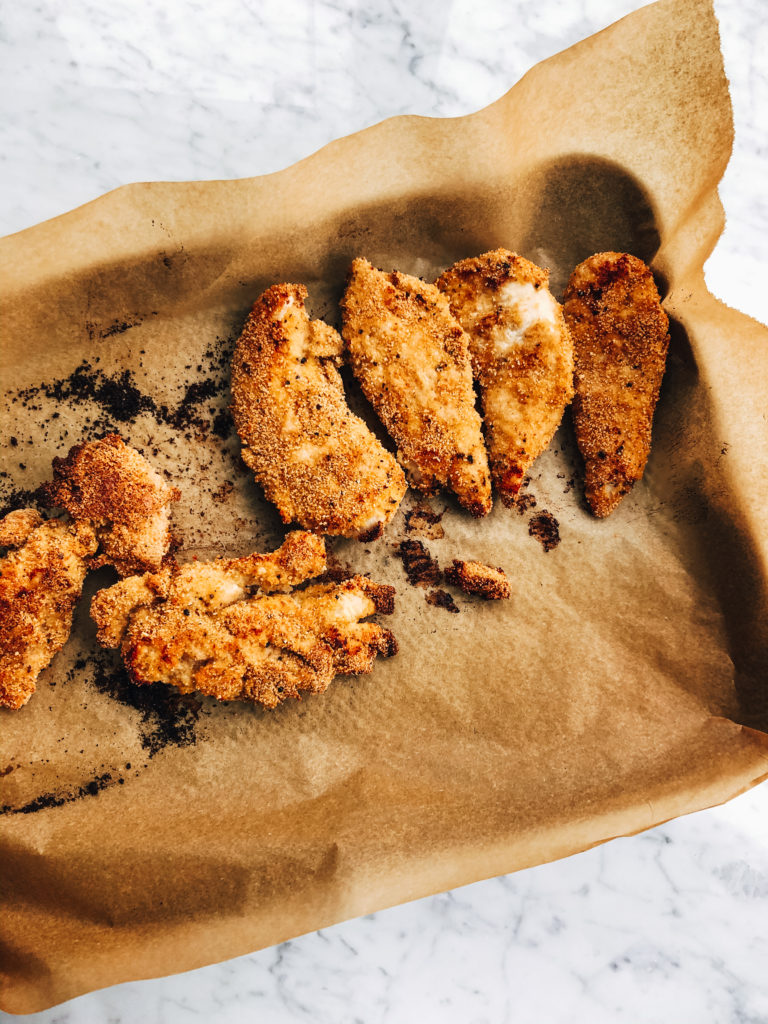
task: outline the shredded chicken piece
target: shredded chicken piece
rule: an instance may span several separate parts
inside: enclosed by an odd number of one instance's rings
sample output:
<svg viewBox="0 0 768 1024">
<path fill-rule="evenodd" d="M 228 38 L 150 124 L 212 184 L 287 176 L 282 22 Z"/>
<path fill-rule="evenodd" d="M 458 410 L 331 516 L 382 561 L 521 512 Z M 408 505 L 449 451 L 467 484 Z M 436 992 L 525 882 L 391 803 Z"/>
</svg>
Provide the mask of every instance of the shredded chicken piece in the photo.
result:
<svg viewBox="0 0 768 1024">
<path fill-rule="evenodd" d="M 525 476 L 535 459 L 547 448 L 573 395 L 573 347 L 561 308 L 548 289 L 548 272 L 513 252 L 501 248 L 454 264 L 435 283 L 449 299 L 451 310 L 469 336 L 474 374 L 480 385 L 493 481 L 506 505 L 513 504 Z"/>
<path fill-rule="evenodd" d="M 495 568 L 477 561 L 465 561 L 454 559 L 451 566 L 444 571 L 447 582 L 459 587 L 466 593 L 476 595 L 488 600 L 508 599 L 511 595 L 510 585 L 504 572 L 500 567 Z"/>
<path fill-rule="evenodd" d="M 75 604 L 81 593 L 87 569 L 87 559 L 96 551 L 97 541 L 92 529 L 86 525 L 69 524 L 59 519 L 45 521 L 34 509 L 22 509 L 8 514 L 0 523 L 0 546 L 13 548 L 0 561 L 0 706 L 15 709 L 22 707 L 35 691 L 38 676 L 63 646 L 69 636 Z"/>
<path fill-rule="evenodd" d="M 377 611 L 390 613 L 394 605 L 394 590 L 357 575 L 339 584 L 316 584 L 297 591 L 287 589 L 323 572 L 326 552 L 322 540 L 310 533 L 295 531 L 275 553 L 209 563 L 166 564 L 160 572 L 125 580 L 95 595 L 90 609 L 103 646 L 119 647 L 132 680 L 139 684 L 166 682 L 185 692 L 196 691 L 224 700 L 250 700 L 271 708 L 290 697 L 298 697 L 302 691 L 323 692 L 337 673 L 370 673 L 377 653 L 389 657 L 398 649 L 392 633 L 376 624 L 359 621 Z"/>
<path fill-rule="evenodd" d="M 460 503 L 475 516 L 485 516 L 491 509 L 491 486 L 480 418 L 476 410 L 467 336 L 450 311 L 447 300 L 435 286 L 396 271 L 387 275 L 360 257 L 352 263 L 348 284 L 342 303 L 344 336 L 353 371 L 398 448 L 398 457 L 412 486 L 430 495 L 445 484 L 455 492 Z"/>
<path fill-rule="evenodd" d="M 170 546 L 169 516 L 170 504 L 180 496 L 178 490 L 169 486 L 144 457 L 114 433 L 99 440 L 72 446 L 66 459 L 53 459 L 53 481 L 44 486 L 44 492 L 51 505 L 65 509 L 76 523 L 90 525 L 96 533 L 102 552 L 92 565 L 111 564 L 123 576 L 159 567 Z"/>
<path fill-rule="evenodd" d="M 299 284 L 277 284 L 266 290 L 253 307 L 235 349 L 232 373 L 233 417 L 243 444 L 242 456 L 286 523 L 293 522 L 316 532 L 371 540 L 379 536 L 398 508 L 406 489 L 405 476 L 393 456 L 384 448 L 362 419 L 353 414 L 346 403 L 342 382 L 336 366 L 341 362 L 342 340 L 332 328 L 320 320 L 310 321 L 305 308 L 306 288 Z"/>
<path fill-rule="evenodd" d="M 577 443 L 586 464 L 586 499 L 596 517 L 609 515 L 643 474 L 650 451 L 653 417 L 664 371 L 669 341 L 668 324 L 651 272 L 641 260 L 627 253 L 596 253 L 574 269 L 565 292 L 564 313 L 574 342 L 576 391 L 573 414 Z"/>
</svg>

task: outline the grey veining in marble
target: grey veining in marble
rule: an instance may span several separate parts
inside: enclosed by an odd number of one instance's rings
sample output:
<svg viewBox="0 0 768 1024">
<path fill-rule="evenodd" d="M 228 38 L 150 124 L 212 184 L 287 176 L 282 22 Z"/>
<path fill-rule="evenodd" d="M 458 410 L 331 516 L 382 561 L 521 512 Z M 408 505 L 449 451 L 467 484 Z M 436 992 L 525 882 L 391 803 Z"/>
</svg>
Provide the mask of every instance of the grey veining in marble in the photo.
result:
<svg viewBox="0 0 768 1024">
<path fill-rule="evenodd" d="M 333 139 L 400 112 L 452 117 L 470 112 L 500 97 L 530 66 L 642 5 L 638 0 L 223 0 L 213 5 L 194 0 L 38 0 L 26 3 L 0 2 L 0 185 L 0 233 L 19 230 L 130 181 L 241 177 L 277 170 Z M 755 1024 L 768 1021 L 768 784 L 729 803 L 572 858 L 352 921 L 237 960 L 167 979 L 118 986 L 28 1018 L 41 1024 L 176 1024 L 183 1021 L 331 1024 L 500 1024 L 504 1022 L 671 1024 Z M 735 151 L 721 189 L 729 225 L 707 268 L 709 286 L 730 304 L 768 321 L 768 176 L 765 171 L 768 128 L 768 11 L 763 0 L 716 0 L 734 105 Z"/>
</svg>

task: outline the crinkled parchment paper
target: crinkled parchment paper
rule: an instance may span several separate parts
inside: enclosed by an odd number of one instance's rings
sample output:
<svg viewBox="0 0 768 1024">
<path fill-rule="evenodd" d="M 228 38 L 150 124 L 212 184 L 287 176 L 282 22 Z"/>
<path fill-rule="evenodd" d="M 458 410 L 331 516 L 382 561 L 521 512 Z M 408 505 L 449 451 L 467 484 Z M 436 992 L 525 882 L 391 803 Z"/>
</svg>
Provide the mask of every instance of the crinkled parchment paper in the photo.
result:
<svg viewBox="0 0 768 1024">
<path fill-rule="evenodd" d="M 702 267 L 724 225 L 716 188 L 731 152 L 731 115 L 713 11 L 705 0 L 663 0 L 535 68 L 501 100 L 475 115 L 452 120 L 398 118 L 343 140 L 277 175 L 241 181 L 131 185 L 71 213 L 1 241 L 5 488 L 35 489 L 68 445 L 116 427 L 183 490 L 174 516 L 184 558 L 267 549 L 281 538 L 281 527 L 243 467 L 227 413 L 228 355 L 250 305 L 264 287 L 279 280 L 307 283 L 313 314 L 336 322 L 346 267 L 354 256 L 428 277 L 458 259 L 504 244 L 549 267 L 557 295 L 575 263 L 597 250 L 628 250 L 651 262 L 672 322 L 670 354 L 646 477 L 607 522 L 586 513 L 568 416 L 528 485 L 537 504 L 521 514 L 496 506 L 488 521 L 473 522 L 447 497 L 443 538 L 426 542 L 437 559 L 478 558 L 507 569 L 513 599 L 499 606 L 456 595 L 459 615 L 426 603 L 424 590 L 409 585 L 392 549 L 406 533 L 402 513 L 376 544 L 331 543 L 337 561 L 396 585 L 399 655 L 367 677 L 337 680 L 326 694 L 269 711 L 175 697 L 162 687 L 134 690 L 106 655 L 96 657 L 85 601 L 71 642 L 41 679 L 37 694 L 22 712 L 0 712 L 0 974 L 4 1009 L 29 1012 L 107 984 L 194 968 L 389 905 L 563 856 L 731 797 L 768 775 L 766 556 L 768 330 L 707 294 Z M 561 543 L 548 552 L 529 532 L 530 518 L 544 509 L 558 519 Z M 113 578 L 102 570 L 89 591 Z"/>
</svg>

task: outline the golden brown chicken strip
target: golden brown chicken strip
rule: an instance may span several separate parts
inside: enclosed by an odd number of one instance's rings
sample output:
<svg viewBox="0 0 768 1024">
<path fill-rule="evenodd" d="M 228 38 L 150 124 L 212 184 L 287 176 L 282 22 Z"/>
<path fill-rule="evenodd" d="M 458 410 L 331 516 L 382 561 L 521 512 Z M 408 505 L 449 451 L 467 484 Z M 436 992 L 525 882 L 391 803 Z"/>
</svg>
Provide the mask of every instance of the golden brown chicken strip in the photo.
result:
<svg viewBox="0 0 768 1024">
<path fill-rule="evenodd" d="M 88 524 L 95 530 L 102 552 L 94 564 L 111 564 L 122 576 L 159 567 L 170 546 L 169 517 L 170 503 L 179 498 L 179 491 L 170 487 L 139 452 L 124 443 L 116 433 L 99 440 L 80 444 L 71 448 L 66 459 L 53 459 L 54 480 L 43 489 L 50 504 L 65 509 L 76 523 Z"/>
<path fill-rule="evenodd" d="M 308 530 L 368 540 L 376 538 L 395 513 L 406 491 L 405 476 L 395 460 L 363 422 L 347 406 L 337 365 L 341 362 L 342 341 L 338 334 L 321 320 L 310 321 L 304 305 L 307 292 L 303 285 L 277 284 L 266 290 L 252 309 L 236 347 L 232 369 L 233 418 L 243 444 L 242 456 L 286 523 L 295 521 Z"/>
<path fill-rule="evenodd" d="M 651 273 L 642 261 L 628 253 L 600 252 L 581 263 L 572 273 L 565 293 L 564 313 L 573 338 L 575 359 L 575 394 L 573 415 L 577 442 L 585 462 L 587 500 L 596 517 L 606 517 L 642 476 L 650 450 L 653 416 L 665 367 L 669 340 L 668 323 Z"/>
<path fill-rule="evenodd" d="M 507 577 L 502 569 L 493 567 L 477 561 L 464 561 L 454 559 L 450 567 L 445 570 L 446 580 L 453 585 L 460 587 L 464 592 L 481 597 L 486 600 L 495 600 L 508 599 L 511 595 L 511 590 Z"/>
<path fill-rule="evenodd" d="M 392 612 L 394 589 L 357 576 L 338 584 L 318 584 L 287 593 L 274 593 L 323 572 L 326 552 L 321 538 L 297 530 L 274 554 L 177 566 L 166 565 L 161 572 L 125 580 L 95 595 L 90 611 L 99 628 L 98 637 L 104 646 L 120 647 L 128 671 L 135 683 L 166 682 L 185 692 L 196 691 L 224 700 L 251 700 L 272 708 L 289 697 L 298 697 L 302 691 L 323 692 L 337 673 L 369 673 L 377 654 L 391 656 L 398 649 L 392 633 L 378 625 L 359 621 L 377 611 Z"/>
<path fill-rule="evenodd" d="M 502 248 L 460 261 L 444 272 L 435 284 L 449 299 L 451 310 L 469 336 L 474 374 L 480 385 L 493 481 L 506 505 L 512 504 L 533 461 L 547 448 L 573 395 L 573 348 L 560 306 L 548 289 L 548 272 L 513 252 Z"/>
<path fill-rule="evenodd" d="M 80 595 L 87 568 L 87 560 L 97 549 L 97 540 L 90 527 L 68 524 L 58 519 L 45 520 L 33 509 L 23 509 L 10 513 L 0 523 L 0 546 L 13 548 L 0 561 L 0 706 L 17 709 L 25 704 L 35 690 L 38 676 L 63 646 L 69 636 L 75 604 Z"/>
<path fill-rule="evenodd" d="M 372 267 L 365 258 L 354 259 L 342 304 L 344 336 L 353 371 L 398 448 L 398 457 L 414 487 L 428 494 L 447 484 L 456 494 L 459 502 L 475 516 L 487 515 L 491 507 L 491 486 L 480 418 L 476 410 L 467 337 L 449 310 L 446 299 L 435 286 L 400 272 L 386 274 Z"/>
</svg>

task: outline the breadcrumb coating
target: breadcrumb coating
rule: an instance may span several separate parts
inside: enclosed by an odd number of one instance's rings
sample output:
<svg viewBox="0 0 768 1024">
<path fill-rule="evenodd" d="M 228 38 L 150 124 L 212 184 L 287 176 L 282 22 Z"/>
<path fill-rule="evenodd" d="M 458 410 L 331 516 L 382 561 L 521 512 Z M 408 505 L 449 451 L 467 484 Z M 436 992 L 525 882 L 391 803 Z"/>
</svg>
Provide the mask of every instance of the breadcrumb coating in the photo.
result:
<svg viewBox="0 0 768 1024">
<path fill-rule="evenodd" d="M 75 603 L 80 596 L 87 569 L 87 560 L 97 549 L 97 540 L 92 529 L 86 525 L 69 524 L 59 519 L 44 521 L 34 509 L 22 509 L 8 514 L 0 523 L 0 545 L 13 548 L 0 561 L 0 706 L 15 709 L 22 707 L 35 691 L 37 678 L 65 643 L 70 633 Z"/>
<path fill-rule="evenodd" d="M 249 700 L 271 708 L 303 691 L 323 693 L 337 673 L 370 673 L 376 655 L 391 656 L 398 650 L 393 634 L 379 625 L 358 621 L 376 612 L 392 612 L 395 590 L 357 575 L 339 584 L 315 584 L 298 591 L 289 588 L 325 570 L 325 549 L 321 538 L 298 530 L 275 553 L 225 561 L 164 566 L 161 572 L 125 580 L 95 595 L 90 611 L 98 627 L 98 639 L 104 646 L 120 647 L 129 675 L 138 684 L 166 682 L 185 692 L 195 691 L 224 700 Z"/>
<path fill-rule="evenodd" d="M 487 600 L 510 599 L 511 593 L 509 582 L 504 572 L 500 567 L 494 568 L 478 561 L 465 561 L 454 559 L 450 567 L 445 570 L 446 580 L 453 585 L 460 587 L 466 593 L 479 596 Z"/>
<path fill-rule="evenodd" d="M 396 511 L 407 489 L 401 468 L 365 424 L 347 405 L 337 365 L 341 362 L 342 340 L 332 328 L 320 320 L 310 321 L 305 308 L 306 287 L 293 284 L 277 284 L 266 290 L 254 305 L 235 349 L 232 372 L 233 418 L 243 444 L 242 456 L 286 523 L 293 522 L 316 532 L 370 540 L 379 536 Z"/>
<path fill-rule="evenodd" d="M 565 292 L 564 313 L 574 342 L 576 395 L 572 409 L 577 443 L 585 462 L 587 502 L 595 515 L 602 518 L 610 514 L 643 474 L 650 450 L 653 417 L 664 371 L 669 341 L 668 324 L 651 272 L 641 260 L 627 253 L 604 252 L 593 255 L 574 269 Z"/>
<path fill-rule="evenodd" d="M 111 434 L 100 440 L 80 444 L 71 448 L 66 459 L 53 459 L 53 481 L 45 485 L 44 492 L 50 505 L 65 509 L 76 523 L 90 525 L 96 533 L 102 552 L 92 565 L 111 564 L 123 576 L 159 567 L 170 547 L 169 515 L 171 502 L 179 498 L 178 490 L 171 488 L 140 453 L 126 444 L 118 434 Z"/>
<path fill-rule="evenodd" d="M 398 448 L 398 457 L 412 486 L 430 495 L 441 486 L 450 486 L 460 503 L 475 516 L 485 516 L 491 509 L 491 486 L 481 421 L 475 407 L 468 339 L 450 311 L 447 301 L 435 286 L 396 271 L 387 274 L 372 267 L 368 261 L 360 257 L 352 263 L 347 288 L 342 301 L 343 334 L 353 371 Z"/>
<path fill-rule="evenodd" d="M 474 376 L 480 385 L 493 481 L 505 504 L 512 505 L 534 460 L 547 448 L 573 395 L 573 348 L 561 308 L 548 289 L 548 271 L 506 249 L 501 248 L 458 262 L 442 274 L 435 284 L 449 299 L 451 310 L 469 336 Z"/>
</svg>

